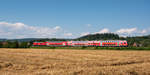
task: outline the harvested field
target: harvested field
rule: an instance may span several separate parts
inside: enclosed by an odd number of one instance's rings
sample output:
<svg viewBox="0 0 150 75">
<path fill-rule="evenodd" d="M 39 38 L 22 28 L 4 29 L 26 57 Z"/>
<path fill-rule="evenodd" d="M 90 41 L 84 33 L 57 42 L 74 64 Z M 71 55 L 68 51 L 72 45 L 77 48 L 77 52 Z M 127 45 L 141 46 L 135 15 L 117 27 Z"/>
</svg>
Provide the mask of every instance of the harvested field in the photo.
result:
<svg viewBox="0 0 150 75">
<path fill-rule="evenodd" d="M 127 51 L 107 50 L 74 50 L 52 49 L 0 49 L 0 74 L 3 75 L 150 75 L 150 51 Z"/>
</svg>

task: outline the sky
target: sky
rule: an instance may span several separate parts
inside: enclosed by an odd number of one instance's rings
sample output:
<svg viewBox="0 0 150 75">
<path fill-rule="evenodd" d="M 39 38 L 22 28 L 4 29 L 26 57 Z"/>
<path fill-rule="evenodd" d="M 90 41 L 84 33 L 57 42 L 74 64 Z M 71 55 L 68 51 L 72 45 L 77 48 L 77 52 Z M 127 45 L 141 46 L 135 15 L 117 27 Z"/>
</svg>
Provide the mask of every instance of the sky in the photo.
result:
<svg viewBox="0 0 150 75">
<path fill-rule="evenodd" d="M 17 38 L 75 38 L 90 34 L 103 33 L 114 33 L 119 34 L 119 35 L 124 37 L 129 36 L 136 36 L 149 35 L 150 31 L 150 0 L 0 0 L 0 38 L 16 39 Z"/>
</svg>

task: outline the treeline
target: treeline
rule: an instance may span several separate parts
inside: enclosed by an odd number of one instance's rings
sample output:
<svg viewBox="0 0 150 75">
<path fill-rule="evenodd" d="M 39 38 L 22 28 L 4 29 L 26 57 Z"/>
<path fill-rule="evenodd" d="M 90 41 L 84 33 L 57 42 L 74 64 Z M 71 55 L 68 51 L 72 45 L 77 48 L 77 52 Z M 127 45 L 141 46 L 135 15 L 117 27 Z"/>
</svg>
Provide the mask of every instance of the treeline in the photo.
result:
<svg viewBox="0 0 150 75">
<path fill-rule="evenodd" d="M 119 37 L 119 35 L 118 34 L 110 33 L 105 33 L 103 34 L 92 34 L 80 37 L 81 38 L 74 39 L 77 40 L 127 40 L 128 42 L 128 46 L 131 47 L 150 47 L 150 35 L 146 36 L 142 36 L 128 37 Z"/>
<path fill-rule="evenodd" d="M 5 39 L 4 41 L 4 39 L 0 39 L 0 48 L 28 48 L 32 47 L 33 42 L 40 42 L 53 41 L 63 41 L 74 40 L 72 39 L 61 39 L 51 38 L 53 39 L 45 38 L 30 38 L 26 39 L 13 39 L 9 40 Z"/>
<path fill-rule="evenodd" d="M 150 35 L 148 36 L 143 36 L 131 37 L 127 37 L 126 40 L 128 41 L 128 45 L 131 46 L 144 47 L 150 47 Z"/>
<path fill-rule="evenodd" d="M 33 42 L 40 42 L 53 41 L 62 41 L 73 40 L 71 39 L 62 39 L 50 38 L 52 39 L 46 38 L 29 38 L 25 39 L 8 39 L 10 40 L 4 39 L 0 39 L 0 48 L 28 48 L 32 47 Z"/>
<path fill-rule="evenodd" d="M 116 40 L 120 39 L 120 38 L 118 34 L 110 33 L 106 33 L 102 34 L 92 34 L 86 35 L 76 39 L 74 40 Z"/>
<path fill-rule="evenodd" d="M 2 41 L 4 42 L 0 42 L 0 48 L 28 48 L 33 44 L 30 42 L 25 42 L 11 41 Z"/>
<path fill-rule="evenodd" d="M 0 48 L 28 48 L 32 46 L 32 43 L 38 41 L 38 42 L 53 41 L 68 41 L 72 40 L 77 41 L 84 41 L 99 40 L 127 40 L 128 42 L 128 47 L 150 47 L 150 35 L 146 36 L 142 36 L 128 37 L 121 37 L 117 34 L 111 33 L 105 33 L 103 34 L 91 34 L 84 36 L 74 39 L 65 39 L 61 38 L 63 39 L 51 38 L 52 39 L 46 38 L 35 38 L 19 39 L 14 39 L 10 40 L 4 39 L 0 39 Z"/>
</svg>

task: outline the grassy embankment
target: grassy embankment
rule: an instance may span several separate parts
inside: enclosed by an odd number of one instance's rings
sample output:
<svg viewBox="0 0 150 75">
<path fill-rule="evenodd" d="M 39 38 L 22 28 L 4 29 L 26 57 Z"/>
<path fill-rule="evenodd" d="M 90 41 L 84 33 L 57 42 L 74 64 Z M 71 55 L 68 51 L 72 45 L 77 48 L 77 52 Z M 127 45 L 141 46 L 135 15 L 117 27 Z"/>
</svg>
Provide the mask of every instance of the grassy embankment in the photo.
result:
<svg viewBox="0 0 150 75">
<path fill-rule="evenodd" d="M 84 47 L 86 46 L 80 47 L 53 47 L 41 46 L 37 46 L 35 47 L 31 47 L 29 48 L 42 49 L 78 49 L 82 50 L 86 49 L 91 50 L 150 50 L 150 47 Z"/>
</svg>

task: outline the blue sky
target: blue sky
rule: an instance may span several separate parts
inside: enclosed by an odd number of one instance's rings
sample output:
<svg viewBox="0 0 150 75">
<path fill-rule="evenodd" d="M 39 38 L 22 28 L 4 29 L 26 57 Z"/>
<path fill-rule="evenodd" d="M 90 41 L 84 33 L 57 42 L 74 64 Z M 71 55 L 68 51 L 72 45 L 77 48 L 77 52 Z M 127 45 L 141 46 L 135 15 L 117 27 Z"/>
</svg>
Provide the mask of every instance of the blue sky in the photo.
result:
<svg viewBox="0 0 150 75">
<path fill-rule="evenodd" d="M 150 0 L 0 0 L 0 38 L 28 38 L 37 37 L 50 38 L 54 37 L 65 38 L 74 38 L 79 37 L 83 35 L 99 33 L 106 33 L 111 32 L 119 34 L 121 36 L 127 36 L 144 35 L 148 35 L 150 31 Z"/>
</svg>

